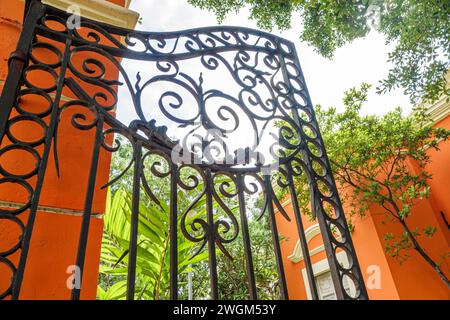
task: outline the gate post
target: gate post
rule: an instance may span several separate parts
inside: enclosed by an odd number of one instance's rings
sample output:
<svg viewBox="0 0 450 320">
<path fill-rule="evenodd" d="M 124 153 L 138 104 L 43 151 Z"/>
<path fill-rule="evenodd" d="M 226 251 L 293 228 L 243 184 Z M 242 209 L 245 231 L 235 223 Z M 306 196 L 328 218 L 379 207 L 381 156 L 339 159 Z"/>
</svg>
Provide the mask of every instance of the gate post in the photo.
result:
<svg viewBox="0 0 450 320">
<path fill-rule="evenodd" d="M 57 142 L 53 139 L 52 148 L 46 168 L 46 174 L 36 209 L 35 222 L 28 235 L 20 228 L 26 228 L 30 215 L 29 209 L 17 215 L 18 222 L 5 218 L 10 212 L 24 206 L 27 201 L 26 194 L 12 183 L 3 183 L 0 187 L 0 254 L 0 295 L 7 291 L 6 298 L 35 299 L 69 299 L 71 293 L 70 280 L 76 278 L 78 269 L 75 265 L 85 198 L 95 134 L 91 131 L 80 131 L 74 128 L 70 122 L 70 115 L 64 115 L 59 124 Z M 21 31 L 25 2 L 19 0 L 5 1 L 0 7 L 0 33 L 3 37 L 0 52 L 0 87 L 7 110 L 1 109 L 0 128 L 3 132 L 8 119 L 17 115 L 17 110 L 8 111 L 16 104 L 14 78 L 21 77 L 22 71 L 13 66 L 20 63 L 21 59 L 28 61 L 29 56 L 12 55 L 13 59 L 8 70 L 7 56 L 15 50 L 18 37 Z M 99 164 L 88 238 L 81 295 L 81 299 L 95 299 L 103 225 L 102 215 L 105 209 L 106 190 L 100 191 L 100 186 L 108 181 L 111 155 L 103 150 L 99 157 Z M 130 1 L 124 0 L 109 0 L 110 4 L 95 0 L 57 1 L 43 0 L 42 4 L 54 5 L 65 10 L 70 6 L 79 5 L 81 14 L 86 17 L 128 28 L 134 28 L 138 14 L 125 8 Z M 5 135 L 1 145 L 0 166 L 10 172 L 18 172 L 31 163 L 19 149 L 4 152 L 11 142 Z M 42 133 L 42 128 L 36 128 L 36 122 L 18 121 L 13 135 L 33 140 Z M 42 107 L 40 101 L 32 100 L 22 102 L 28 104 L 30 109 Z M 10 267 L 17 268 L 21 260 L 25 271 L 18 277 Z M 59 171 L 53 154 L 55 142 L 58 149 Z M 63 92 L 60 98 L 62 103 L 72 100 L 69 93 L 66 97 Z M 34 175 L 27 180 L 32 186 L 37 183 Z M 15 282 L 16 290 L 8 289 L 11 284 L 11 277 Z M 18 48 L 25 43 L 30 44 L 32 38 L 23 40 Z M 44 146 L 40 145 L 34 149 L 41 154 Z M 51 121 L 47 115 L 41 119 L 47 124 Z M 31 237 L 28 249 L 23 240 Z M 118 79 L 118 70 L 107 70 L 114 73 Z M 11 251 L 19 241 L 20 246 Z M 37 79 L 43 83 L 48 80 Z"/>
</svg>

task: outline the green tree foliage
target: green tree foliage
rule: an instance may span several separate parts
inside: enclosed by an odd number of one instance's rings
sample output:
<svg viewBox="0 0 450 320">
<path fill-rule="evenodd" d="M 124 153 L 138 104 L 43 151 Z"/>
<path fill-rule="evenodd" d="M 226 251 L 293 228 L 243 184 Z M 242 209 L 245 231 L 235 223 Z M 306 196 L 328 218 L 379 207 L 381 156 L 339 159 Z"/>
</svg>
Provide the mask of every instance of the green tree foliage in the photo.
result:
<svg viewBox="0 0 450 320">
<path fill-rule="evenodd" d="M 169 207 L 163 203 L 159 205 L 150 202 L 146 205 L 141 205 L 139 209 L 139 231 L 137 255 L 137 270 L 135 298 L 149 300 L 168 299 L 169 285 Z M 101 279 L 98 289 L 98 298 L 105 300 L 125 299 L 126 293 L 126 284 L 128 265 L 128 255 L 131 214 L 131 195 L 120 188 L 111 199 L 111 193 L 108 193 L 108 201 L 104 221 L 105 225 L 102 246 L 100 271 Z M 178 239 L 178 271 L 181 278 L 189 271 L 193 271 L 191 266 L 207 258 L 207 251 L 193 257 L 195 249 L 195 244 L 185 239 L 183 235 L 179 234 Z M 195 215 L 188 219 L 195 219 Z"/>
<path fill-rule="evenodd" d="M 346 107 L 344 113 L 338 113 L 335 108 L 322 109 L 319 105 L 316 109 L 316 115 L 335 177 L 341 191 L 342 200 L 351 211 L 347 213 L 349 220 L 354 215 L 364 216 L 371 205 L 378 204 L 389 220 L 400 224 L 403 230 L 402 234 L 385 234 L 385 248 L 387 253 L 403 261 L 408 257 L 407 253 L 409 249 L 416 250 L 420 255 L 439 275 L 448 286 L 449 281 L 440 268 L 440 264 L 436 262 L 425 252 L 418 240 L 426 241 L 426 237 L 431 237 L 437 229 L 430 225 L 422 230 L 412 230 L 408 225 L 408 219 L 411 215 L 413 206 L 422 199 L 427 198 L 430 192 L 429 182 L 432 177 L 426 169 L 431 160 L 427 149 L 439 150 L 439 143 L 449 138 L 450 130 L 432 127 L 425 111 L 418 108 L 411 116 L 404 117 L 399 107 L 383 116 L 361 115 L 361 109 L 367 98 L 367 92 L 370 86 L 364 83 L 360 89 L 352 89 L 345 93 L 344 103 Z M 308 187 L 306 177 L 301 177 L 295 180 L 297 190 L 304 190 Z M 304 212 L 310 212 L 308 193 L 303 192 L 304 196 L 300 201 Z M 333 207 L 325 208 L 327 214 L 333 214 Z M 412 162 L 419 170 L 414 171 L 409 168 Z M 321 191 L 325 194 L 330 192 L 325 185 Z"/>
<path fill-rule="evenodd" d="M 273 300 L 279 299 L 280 295 L 277 269 L 273 251 L 273 242 L 269 227 L 269 222 L 267 216 L 265 215 L 259 220 L 252 218 L 249 221 L 249 232 L 251 236 L 251 247 L 258 298 L 260 300 Z M 221 300 L 245 300 L 249 298 L 247 274 L 245 268 L 246 264 L 242 234 L 240 234 L 236 240 L 226 246 L 227 255 L 221 254 L 218 255 L 218 288 Z M 209 286 L 209 276 L 207 263 L 195 267 L 196 271 L 193 283 L 194 297 L 206 297 Z M 198 272 L 202 267 L 204 271 Z"/>
<path fill-rule="evenodd" d="M 378 91 L 385 92 L 397 87 L 402 87 L 414 103 L 420 99 L 435 100 L 441 95 L 449 95 L 444 76 L 450 66 L 450 2 L 446 0 L 308 0 L 228 0 L 224 1 L 208 0 L 187 0 L 192 5 L 215 12 L 220 22 L 229 14 L 249 7 L 251 19 L 255 20 L 260 28 L 270 30 L 275 27 L 284 30 L 294 27 L 299 29 L 300 39 L 312 46 L 324 57 L 331 58 L 336 49 L 353 40 L 367 35 L 372 27 L 385 35 L 387 42 L 395 47 L 388 57 L 392 65 L 387 78 L 381 81 Z M 294 13 L 300 14 L 302 26 L 291 26 L 291 18 Z"/>
</svg>

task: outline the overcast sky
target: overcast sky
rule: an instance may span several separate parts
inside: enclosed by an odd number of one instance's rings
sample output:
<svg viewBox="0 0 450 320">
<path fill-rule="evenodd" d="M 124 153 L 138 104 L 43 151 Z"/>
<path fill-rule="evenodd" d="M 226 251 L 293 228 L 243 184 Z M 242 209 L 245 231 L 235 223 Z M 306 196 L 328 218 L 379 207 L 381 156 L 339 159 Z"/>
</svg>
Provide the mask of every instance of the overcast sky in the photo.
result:
<svg viewBox="0 0 450 320">
<path fill-rule="evenodd" d="M 293 18 L 293 29 L 282 32 L 275 30 L 271 32 L 295 42 L 297 50 L 313 103 L 325 106 L 333 106 L 341 110 L 343 108 L 342 99 L 344 91 L 363 82 L 367 82 L 376 85 L 387 73 L 389 68 L 387 57 L 390 48 L 385 43 L 384 36 L 373 31 L 364 39 L 359 39 L 337 50 L 332 60 L 326 59 L 314 52 L 313 48 L 298 40 L 300 21 L 297 13 Z M 168 1 L 154 0 L 133 0 L 129 8 L 140 13 L 143 20 L 142 24 L 138 25 L 136 29 L 150 31 L 172 31 L 197 27 L 211 26 L 218 24 L 213 13 L 198 9 L 188 4 L 186 0 L 172 0 Z M 381 96 L 376 94 L 373 88 L 369 100 L 364 109 L 364 113 L 370 113 L 383 114 L 397 106 L 401 106 L 406 113 L 410 112 L 411 107 L 407 98 L 400 89 Z M 256 23 L 248 19 L 249 11 L 242 11 L 238 14 L 232 14 L 224 21 L 222 25 L 243 26 L 257 29 Z M 118 117 L 124 120 L 130 120 L 132 116 L 127 108 L 119 108 Z M 126 60 L 127 68 L 139 69 L 140 62 Z M 122 102 L 127 98 L 122 97 Z"/>
</svg>

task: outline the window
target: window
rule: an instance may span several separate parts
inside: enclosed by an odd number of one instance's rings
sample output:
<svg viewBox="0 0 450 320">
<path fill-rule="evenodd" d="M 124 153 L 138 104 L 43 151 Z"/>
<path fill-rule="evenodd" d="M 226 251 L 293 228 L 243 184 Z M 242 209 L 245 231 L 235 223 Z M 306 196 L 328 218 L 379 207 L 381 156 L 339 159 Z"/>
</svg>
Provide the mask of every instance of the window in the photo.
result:
<svg viewBox="0 0 450 320">
<path fill-rule="evenodd" d="M 337 300 L 336 292 L 335 292 L 333 283 L 331 275 L 331 272 L 327 272 L 323 273 L 315 277 L 316 284 L 320 300 Z M 345 278 L 344 276 L 343 281 L 344 288 L 349 295 L 350 293 L 350 287 L 348 281 L 346 277 Z"/>
<path fill-rule="evenodd" d="M 334 288 L 330 270 L 327 259 L 323 259 L 313 264 L 312 266 L 319 297 L 319 299 L 326 300 L 336 300 L 337 298 Z M 352 280 L 347 277 L 343 277 L 343 284 L 344 288 L 351 298 L 356 295 L 356 288 Z M 307 275 L 306 268 L 302 268 L 302 275 L 305 285 L 307 299 L 312 299 L 311 289 L 309 284 Z M 344 266 L 348 266 L 349 265 L 346 253 L 342 251 L 338 252 L 336 256 L 339 263 Z"/>
</svg>

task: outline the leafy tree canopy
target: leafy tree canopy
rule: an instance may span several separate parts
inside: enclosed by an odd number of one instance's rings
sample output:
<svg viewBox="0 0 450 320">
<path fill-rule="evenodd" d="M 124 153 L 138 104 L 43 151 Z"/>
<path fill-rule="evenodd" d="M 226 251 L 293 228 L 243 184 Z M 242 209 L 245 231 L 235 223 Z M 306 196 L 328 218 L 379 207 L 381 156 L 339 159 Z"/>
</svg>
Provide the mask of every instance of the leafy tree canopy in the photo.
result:
<svg viewBox="0 0 450 320">
<path fill-rule="evenodd" d="M 237 12 L 246 7 L 250 9 L 250 18 L 256 21 L 260 28 L 270 30 L 275 27 L 284 30 L 294 27 L 299 29 L 300 39 L 312 46 L 324 57 L 331 58 L 336 49 L 355 39 L 363 37 L 369 33 L 371 26 L 385 35 L 387 42 L 395 45 L 394 50 L 388 55 L 392 66 L 386 79 L 381 81 L 378 91 L 382 93 L 401 86 L 414 103 L 421 99 L 429 101 L 437 99 L 441 94 L 450 95 L 449 90 L 446 86 L 445 75 L 450 65 L 450 2 L 445 0 L 308 0 L 187 0 L 192 5 L 215 12 L 220 22 L 230 13 Z M 301 15 L 302 26 L 292 26 L 292 16 L 295 12 Z"/>
<path fill-rule="evenodd" d="M 400 224 L 404 232 L 396 235 L 392 234 L 385 235 L 385 251 L 402 262 L 408 258 L 408 249 L 416 250 L 420 255 L 439 275 L 449 287 L 449 281 L 440 268 L 442 261 L 436 262 L 424 250 L 420 242 L 426 240 L 423 236 L 432 237 L 436 230 L 436 226 L 427 226 L 422 230 L 410 228 L 408 219 L 411 215 L 413 206 L 420 200 L 428 197 L 430 192 L 429 182 L 432 176 L 426 169 L 431 160 L 428 149 L 439 150 L 439 143 L 450 137 L 450 130 L 439 128 L 433 128 L 425 110 L 417 109 L 411 116 L 403 116 L 400 107 L 383 116 L 369 115 L 362 115 L 361 110 L 367 98 L 367 93 L 370 87 L 368 84 L 363 84 L 360 89 L 352 89 L 346 92 L 344 99 L 345 111 L 339 114 L 335 108 L 324 109 L 319 106 L 316 107 L 317 120 L 319 124 L 335 178 L 339 186 L 340 195 L 347 208 L 347 218 L 351 221 L 353 215 L 364 216 L 370 206 L 376 204 L 389 221 Z M 309 193 L 302 190 L 308 190 L 308 182 L 306 176 L 301 176 L 294 181 L 300 197 L 299 201 L 302 212 L 310 212 Z M 325 196 L 331 192 L 327 185 L 323 184 L 318 187 Z M 331 205 L 325 208 L 326 214 L 332 216 L 336 215 L 335 209 Z M 443 255 L 442 260 L 448 259 L 448 255 Z M 418 170 L 411 170 L 412 164 Z"/>
</svg>

